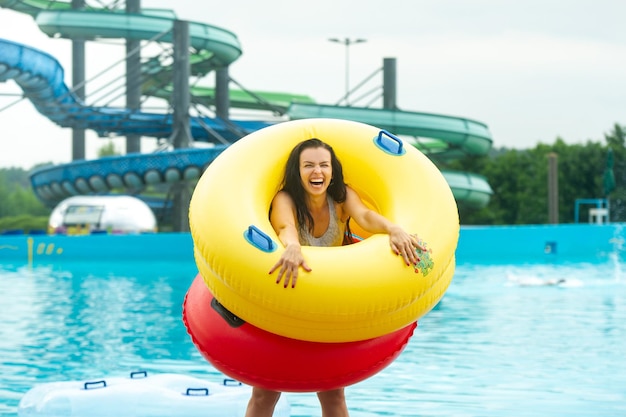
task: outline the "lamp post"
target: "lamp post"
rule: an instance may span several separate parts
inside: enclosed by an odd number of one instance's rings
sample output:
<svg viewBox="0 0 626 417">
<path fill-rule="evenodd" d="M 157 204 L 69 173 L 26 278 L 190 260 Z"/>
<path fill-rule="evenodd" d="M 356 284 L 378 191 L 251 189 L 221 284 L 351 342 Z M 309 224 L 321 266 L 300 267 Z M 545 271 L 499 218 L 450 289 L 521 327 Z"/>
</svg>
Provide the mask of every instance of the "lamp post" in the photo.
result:
<svg viewBox="0 0 626 417">
<path fill-rule="evenodd" d="M 363 43 L 368 40 L 360 38 L 354 39 L 346 38 L 341 39 L 337 38 L 329 38 L 328 41 L 343 44 L 345 47 L 345 87 L 346 91 L 345 96 L 346 106 L 350 106 L 349 99 L 350 92 L 349 79 L 349 49 L 350 45 L 359 43 Z"/>
</svg>

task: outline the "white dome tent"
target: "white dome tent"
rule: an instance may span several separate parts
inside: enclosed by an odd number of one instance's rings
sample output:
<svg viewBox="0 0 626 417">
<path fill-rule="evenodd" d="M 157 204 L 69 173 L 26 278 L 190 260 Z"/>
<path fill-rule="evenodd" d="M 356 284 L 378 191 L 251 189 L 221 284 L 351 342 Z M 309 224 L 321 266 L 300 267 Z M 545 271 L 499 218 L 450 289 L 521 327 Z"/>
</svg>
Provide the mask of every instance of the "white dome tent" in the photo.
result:
<svg viewBox="0 0 626 417">
<path fill-rule="evenodd" d="M 74 196 L 61 201 L 53 210 L 49 218 L 48 233 L 59 233 L 72 235 L 96 233 L 117 233 L 124 234 L 157 232 L 157 222 L 153 212 L 146 203 L 135 197 L 124 195 L 115 196 L 110 195 L 106 196 Z"/>
</svg>

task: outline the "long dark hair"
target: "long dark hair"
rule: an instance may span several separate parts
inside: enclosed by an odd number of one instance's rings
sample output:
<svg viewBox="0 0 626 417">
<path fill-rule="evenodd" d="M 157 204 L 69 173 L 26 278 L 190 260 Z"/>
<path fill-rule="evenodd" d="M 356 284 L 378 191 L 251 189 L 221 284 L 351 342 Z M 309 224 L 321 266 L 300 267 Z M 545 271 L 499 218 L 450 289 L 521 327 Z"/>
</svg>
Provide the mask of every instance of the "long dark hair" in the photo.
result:
<svg viewBox="0 0 626 417">
<path fill-rule="evenodd" d="M 322 148 L 326 149 L 330 152 L 331 160 L 331 165 L 333 176 L 327 191 L 328 193 L 335 202 L 342 203 L 346 200 L 346 184 L 344 183 L 343 168 L 332 147 L 319 139 L 315 138 L 311 138 L 301 142 L 293 148 L 289 156 L 287 161 L 281 190 L 287 192 L 293 200 L 296 208 L 297 221 L 300 228 L 308 227 L 309 231 L 312 231 L 314 227 L 314 220 L 306 206 L 306 194 L 301 182 L 300 169 L 300 155 L 305 149 L 314 148 Z"/>
</svg>

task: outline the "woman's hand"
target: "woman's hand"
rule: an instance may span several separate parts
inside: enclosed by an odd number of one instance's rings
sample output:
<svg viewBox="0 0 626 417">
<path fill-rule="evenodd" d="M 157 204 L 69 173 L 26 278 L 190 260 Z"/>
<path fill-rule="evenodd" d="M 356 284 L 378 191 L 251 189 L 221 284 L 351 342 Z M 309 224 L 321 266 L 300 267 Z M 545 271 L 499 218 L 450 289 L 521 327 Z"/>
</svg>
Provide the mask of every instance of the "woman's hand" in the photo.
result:
<svg viewBox="0 0 626 417">
<path fill-rule="evenodd" d="M 420 245 L 417 235 L 411 235 L 398 226 L 395 226 L 389 230 L 389 238 L 391 249 L 398 255 L 402 256 L 406 265 L 416 265 L 420 260 L 415 249 L 426 250 L 424 246 Z"/>
<path fill-rule="evenodd" d="M 271 274 L 278 269 L 279 269 L 276 281 L 277 285 L 283 280 L 284 286 L 286 289 L 291 281 L 291 287 L 294 288 L 296 284 L 300 267 L 307 272 L 311 272 L 311 268 L 307 264 L 302 253 L 300 245 L 290 244 L 285 249 L 285 250 L 276 264 L 270 269 L 269 274 Z"/>
<path fill-rule="evenodd" d="M 389 235 L 389 241 L 392 251 L 397 255 L 401 255 L 407 266 L 412 264 L 415 265 L 420 261 L 415 249 L 426 250 L 420 243 L 416 235 L 412 235 L 380 214 L 369 208 L 363 203 L 357 193 L 351 188 L 347 187 L 347 195 L 346 200 L 343 206 L 344 214 L 354 219 L 359 226 L 371 233 L 385 233 Z"/>
</svg>

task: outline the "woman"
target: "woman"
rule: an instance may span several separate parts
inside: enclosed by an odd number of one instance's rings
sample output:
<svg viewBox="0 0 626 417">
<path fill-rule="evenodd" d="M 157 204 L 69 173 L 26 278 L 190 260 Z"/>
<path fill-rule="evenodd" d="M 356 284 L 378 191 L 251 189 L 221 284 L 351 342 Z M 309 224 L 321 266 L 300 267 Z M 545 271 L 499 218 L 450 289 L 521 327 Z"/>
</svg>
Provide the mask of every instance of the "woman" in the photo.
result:
<svg viewBox="0 0 626 417">
<path fill-rule="evenodd" d="M 401 255 L 407 265 L 416 264 L 418 260 L 416 249 L 425 249 L 419 245 L 417 238 L 366 206 L 355 191 L 344 183 L 342 166 L 331 146 L 315 138 L 300 142 L 292 151 L 287 161 L 282 187 L 272 201 L 270 212 L 270 221 L 285 249 L 277 263 L 269 270 L 270 275 L 278 270 L 276 284 L 282 283 L 285 288 L 296 286 L 300 268 L 307 272 L 312 270 L 302 254 L 301 246 L 341 246 L 343 241 L 347 222 L 350 217 L 365 230 L 371 233 L 384 233 L 389 235 L 390 247 L 395 254 Z M 280 392 L 254 387 L 245 417 L 271 417 L 275 406 L 280 396 Z M 345 417 L 349 415 L 345 399 L 344 388 L 317 393 L 322 410 L 322 417 Z"/>
</svg>

